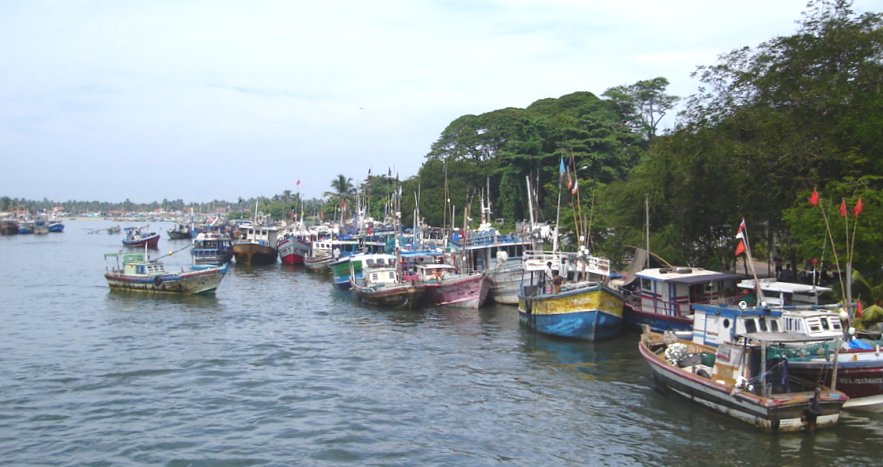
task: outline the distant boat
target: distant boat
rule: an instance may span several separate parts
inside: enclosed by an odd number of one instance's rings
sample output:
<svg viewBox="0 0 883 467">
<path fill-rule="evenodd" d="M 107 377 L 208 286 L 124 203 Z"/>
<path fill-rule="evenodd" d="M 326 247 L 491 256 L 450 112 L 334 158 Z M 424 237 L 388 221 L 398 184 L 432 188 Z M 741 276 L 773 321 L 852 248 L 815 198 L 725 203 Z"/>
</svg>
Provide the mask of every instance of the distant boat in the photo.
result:
<svg viewBox="0 0 883 467">
<path fill-rule="evenodd" d="M 234 240 L 232 250 L 237 264 L 246 265 L 261 265 L 276 264 L 278 253 L 275 247 L 278 233 L 276 227 L 264 226 L 258 226 L 250 224 L 246 224 L 239 227 L 240 237 Z"/>
<path fill-rule="evenodd" d="M 192 238 L 192 229 L 190 226 L 183 224 L 177 224 L 171 229 L 167 230 L 167 234 L 169 235 L 169 238 L 173 240 L 190 239 Z"/>
<path fill-rule="evenodd" d="M 162 263 L 155 260 L 149 260 L 146 252 L 106 253 L 105 258 L 115 257 L 118 263 L 104 274 L 110 288 L 114 290 L 155 293 L 183 294 L 187 295 L 210 294 L 215 292 L 227 270 L 227 264 L 219 267 L 191 266 L 190 270 L 183 270 L 177 273 L 166 271 Z"/>
<path fill-rule="evenodd" d="M 311 247 L 311 243 L 309 239 L 309 232 L 288 231 L 278 238 L 276 245 L 280 259 L 283 264 L 294 265 L 299 265 L 304 264 L 305 259 L 309 254 Z"/>
<path fill-rule="evenodd" d="M 218 265 L 227 263 L 233 259 L 233 245 L 231 237 L 225 233 L 210 230 L 198 233 L 193 241 L 191 251 L 191 255 L 195 264 L 216 264 Z"/>
<path fill-rule="evenodd" d="M 330 270 L 330 266 L 334 261 L 332 245 L 331 240 L 318 240 L 312 242 L 310 250 L 304 260 L 304 265 L 308 271 L 323 272 Z"/>
<path fill-rule="evenodd" d="M 160 239 L 160 233 L 152 232 L 147 231 L 147 225 L 142 227 L 125 227 L 126 236 L 122 241 L 123 245 L 127 247 L 140 248 L 146 247 L 149 248 L 158 248 L 158 243 Z"/>
<path fill-rule="evenodd" d="M 40 235 L 44 235 L 49 233 L 49 227 L 48 222 L 45 216 L 39 215 L 34 221 L 34 234 Z"/>
<path fill-rule="evenodd" d="M 30 220 L 26 220 L 18 223 L 18 234 L 22 235 L 35 234 L 35 226 L 34 221 Z"/>
<path fill-rule="evenodd" d="M 55 222 L 50 222 L 50 223 L 48 227 L 48 231 L 52 233 L 62 233 L 64 230 L 64 225 L 62 222 L 58 221 L 53 221 Z"/>
<path fill-rule="evenodd" d="M 5 219 L 0 222 L 0 235 L 17 235 L 19 230 L 19 224 L 15 221 L 11 219 Z"/>
</svg>

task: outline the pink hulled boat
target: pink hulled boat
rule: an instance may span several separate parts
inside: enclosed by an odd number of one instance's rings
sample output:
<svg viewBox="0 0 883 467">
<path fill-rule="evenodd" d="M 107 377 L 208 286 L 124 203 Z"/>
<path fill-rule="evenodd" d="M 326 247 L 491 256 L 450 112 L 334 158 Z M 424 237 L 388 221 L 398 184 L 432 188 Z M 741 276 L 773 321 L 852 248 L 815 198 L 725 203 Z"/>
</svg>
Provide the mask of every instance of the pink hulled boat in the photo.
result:
<svg viewBox="0 0 883 467">
<path fill-rule="evenodd" d="M 447 264 L 425 264 L 417 266 L 417 272 L 425 287 L 425 294 L 424 299 L 427 304 L 438 306 L 454 306 L 470 308 L 477 308 L 483 305 L 487 298 L 491 287 L 488 278 L 482 273 L 458 274 L 455 267 Z"/>
</svg>

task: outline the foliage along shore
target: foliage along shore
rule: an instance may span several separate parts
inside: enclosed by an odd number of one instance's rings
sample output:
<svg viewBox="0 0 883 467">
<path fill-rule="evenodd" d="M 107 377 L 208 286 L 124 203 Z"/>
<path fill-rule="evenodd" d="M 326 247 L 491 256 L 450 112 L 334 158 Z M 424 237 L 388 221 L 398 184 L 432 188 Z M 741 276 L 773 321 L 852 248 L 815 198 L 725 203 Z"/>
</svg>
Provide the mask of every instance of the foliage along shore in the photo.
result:
<svg viewBox="0 0 883 467">
<path fill-rule="evenodd" d="M 427 224 L 441 225 L 450 221 L 449 205 L 461 217 L 464 205 L 478 213 L 480 193 L 487 185 L 494 215 L 509 225 L 528 217 L 527 179 L 536 189 L 536 216 L 554 222 L 559 191 L 562 196 L 561 229 L 571 231 L 580 223 L 590 225 L 590 242 L 595 252 L 619 261 L 636 245 L 642 245 L 645 231 L 644 200 L 649 199 L 651 250 L 674 263 L 733 270 L 733 235 L 741 219 L 747 219 L 756 256 L 780 255 L 797 267 L 814 258 L 830 264 L 837 252 L 847 252 L 847 236 L 854 245 L 853 266 L 877 283 L 883 262 L 883 212 L 883 39 L 880 12 L 856 14 L 848 0 L 810 0 L 796 33 L 721 54 L 716 64 L 697 67 L 695 75 L 703 85 L 698 93 L 687 98 L 673 128 L 657 136 L 657 124 L 679 99 L 665 93 L 668 81 L 661 77 L 609 89 L 599 97 L 589 92 L 577 92 L 554 99 L 540 99 L 526 108 L 505 108 L 478 115 L 463 115 L 449 124 L 434 143 L 417 175 L 401 181 L 394 174 L 370 175 L 356 189 L 350 177 L 338 175 L 324 199 L 301 200 L 299 194 L 289 191 L 261 200 L 262 210 L 282 219 L 297 211 L 329 220 L 353 209 L 357 193 L 362 193 L 374 217 L 381 217 L 386 198 L 401 189 L 403 221 L 410 224 L 416 201 Z M 187 204 L 180 200 L 151 203 L 60 203 L 71 212 L 94 210 L 195 210 L 205 212 L 217 208 L 248 213 L 256 199 Z M 36 208 L 57 204 L 46 200 L 35 202 L 2 197 L 0 211 L 23 205 Z M 863 290 L 864 295 L 876 302 L 883 300 L 883 291 Z M 821 202 L 811 207 L 807 201 L 814 189 L 821 193 Z M 566 177 L 561 177 L 561 162 L 566 164 Z M 855 212 L 860 197 L 863 209 Z"/>
</svg>

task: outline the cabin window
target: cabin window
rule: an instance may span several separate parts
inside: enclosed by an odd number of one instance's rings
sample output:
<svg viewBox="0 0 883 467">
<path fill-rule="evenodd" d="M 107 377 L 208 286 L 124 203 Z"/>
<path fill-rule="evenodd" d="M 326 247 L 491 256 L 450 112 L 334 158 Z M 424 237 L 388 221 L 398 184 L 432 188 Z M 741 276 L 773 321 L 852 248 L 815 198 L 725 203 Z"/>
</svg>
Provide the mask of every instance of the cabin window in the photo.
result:
<svg viewBox="0 0 883 467">
<path fill-rule="evenodd" d="M 724 329 L 728 329 L 730 327 L 730 323 L 729 319 L 724 319 L 723 324 Z"/>
<path fill-rule="evenodd" d="M 395 275 L 394 271 L 389 271 L 388 274 L 388 278 L 391 279 L 395 279 Z"/>
<path fill-rule="evenodd" d="M 755 321 L 752 319 L 748 319 L 744 321 L 746 333 L 756 333 L 757 331 L 757 327 Z"/>
<path fill-rule="evenodd" d="M 808 322 L 809 330 L 812 332 L 819 332 L 820 330 L 820 326 L 817 320 L 813 320 L 810 322 Z"/>
<path fill-rule="evenodd" d="M 779 332 L 779 326 L 777 321 L 775 320 L 771 320 L 769 324 L 770 324 L 770 330 L 773 332 Z"/>
<path fill-rule="evenodd" d="M 377 273 L 372 273 L 371 276 L 372 281 L 376 281 L 378 280 L 378 276 Z"/>
<path fill-rule="evenodd" d="M 823 318 L 823 319 L 819 320 L 821 321 L 821 325 L 824 330 L 830 330 L 830 326 L 828 320 Z"/>
<path fill-rule="evenodd" d="M 841 324 L 839 320 L 840 319 L 836 320 L 833 320 L 831 323 L 832 328 L 836 330 L 842 330 Z"/>
<path fill-rule="evenodd" d="M 759 326 L 761 331 L 768 331 L 767 323 L 766 319 L 762 318 L 760 319 L 759 320 Z"/>
<path fill-rule="evenodd" d="M 652 282 L 650 279 L 642 278 L 641 281 L 641 288 L 644 290 L 648 291 L 652 291 Z"/>
<path fill-rule="evenodd" d="M 137 265 L 139 266 L 136 266 L 136 273 L 141 274 L 145 274 L 145 266 L 141 265 Z"/>
</svg>

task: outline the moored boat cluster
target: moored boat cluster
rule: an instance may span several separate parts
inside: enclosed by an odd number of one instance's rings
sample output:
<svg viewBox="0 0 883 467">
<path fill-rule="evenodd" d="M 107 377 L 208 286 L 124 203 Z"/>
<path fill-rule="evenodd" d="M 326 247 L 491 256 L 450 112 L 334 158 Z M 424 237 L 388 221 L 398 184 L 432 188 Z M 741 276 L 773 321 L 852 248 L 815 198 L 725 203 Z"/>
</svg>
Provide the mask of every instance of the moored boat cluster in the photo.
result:
<svg viewBox="0 0 883 467">
<path fill-rule="evenodd" d="M 579 247 L 575 252 L 558 251 L 556 241 L 550 250 L 530 229 L 505 236 L 486 224 L 475 230 L 452 229 L 447 235 L 432 236 L 429 229 L 400 230 L 389 224 L 370 222 L 343 226 L 268 225 L 262 222 L 197 227 L 189 245 L 194 269 L 171 274 L 157 261 L 149 258 L 146 240 L 124 254 L 110 255 L 123 261 L 105 275 L 111 288 L 131 291 L 193 294 L 214 293 L 232 261 L 239 268 L 281 263 L 303 267 L 304 273 L 328 274 L 333 288 L 349 291 L 358 302 L 384 309 L 413 309 L 442 306 L 477 308 L 489 301 L 516 306 L 521 323 L 537 332 L 567 339 L 593 340 L 615 338 L 628 326 L 642 331 L 638 346 L 656 384 L 676 394 L 769 431 L 811 431 L 836 425 L 841 409 L 883 411 L 883 360 L 880 340 L 861 339 L 850 333 L 849 316 L 836 306 L 819 305 L 819 298 L 831 289 L 819 286 L 760 279 L 695 267 L 647 267 L 625 275 L 612 271 L 610 261 Z M 142 240 L 156 234 L 140 228 Z"/>
</svg>

